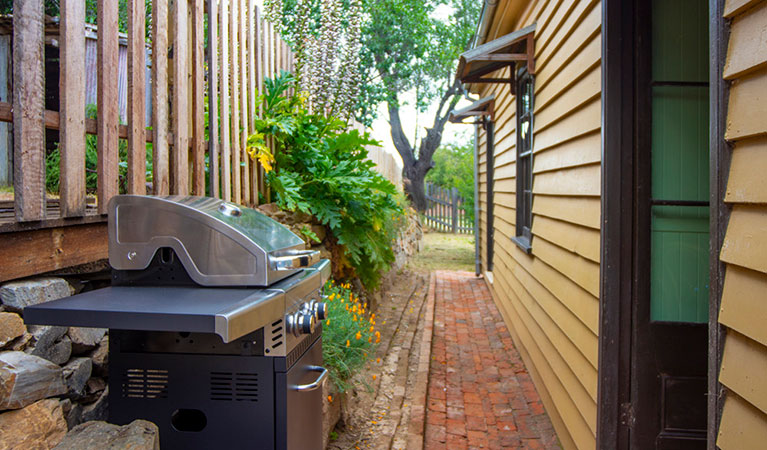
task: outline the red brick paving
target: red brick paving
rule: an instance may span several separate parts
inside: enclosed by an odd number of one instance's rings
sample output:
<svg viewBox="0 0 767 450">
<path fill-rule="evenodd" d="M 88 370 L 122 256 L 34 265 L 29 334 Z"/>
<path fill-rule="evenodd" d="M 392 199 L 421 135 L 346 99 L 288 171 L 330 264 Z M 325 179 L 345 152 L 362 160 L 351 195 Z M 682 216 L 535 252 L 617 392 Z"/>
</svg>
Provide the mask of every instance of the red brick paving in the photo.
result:
<svg viewBox="0 0 767 450">
<path fill-rule="evenodd" d="M 505 324 L 491 297 L 484 280 L 466 272 L 436 271 L 436 296 L 432 350 L 429 378 L 424 445 L 425 449 L 541 449 L 559 448 L 554 430 L 528 373 L 513 344 Z"/>
</svg>

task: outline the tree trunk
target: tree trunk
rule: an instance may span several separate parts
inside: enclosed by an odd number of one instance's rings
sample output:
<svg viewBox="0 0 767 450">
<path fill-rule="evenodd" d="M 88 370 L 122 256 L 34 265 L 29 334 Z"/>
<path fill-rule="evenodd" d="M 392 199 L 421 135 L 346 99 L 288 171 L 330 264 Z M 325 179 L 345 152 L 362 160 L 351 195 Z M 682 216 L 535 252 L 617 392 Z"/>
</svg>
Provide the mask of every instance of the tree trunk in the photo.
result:
<svg viewBox="0 0 767 450">
<path fill-rule="evenodd" d="M 417 211 L 422 212 L 426 210 L 427 206 L 425 187 L 425 177 L 428 170 L 419 170 L 419 165 L 417 164 L 413 166 L 403 168 L 404 175 L 403 180 L 405 191 L 411 201 L 412 205 Z"/>
<path fill-rule="evenodd" d="M 422 138 L 418 144 L 418 159 L 415 158 L 415 149 L 408 140 L 403 131 L 398 106 L 389 102 L 388 109 L 392 140 L 396 149 L 403 159 L 403 182 L 405 191 L 411 201 L 413 208 L 422 213 L 427 207 L 424 182 L 426 174 L 434 166 L 433 155 L 441 143 L 442 134 L 450 113 L 460 99 L 460 81 L 456 79 L 451 87 L 442 96 L 431 127 L 426 129 L 426 136 Z"/>
</svg>

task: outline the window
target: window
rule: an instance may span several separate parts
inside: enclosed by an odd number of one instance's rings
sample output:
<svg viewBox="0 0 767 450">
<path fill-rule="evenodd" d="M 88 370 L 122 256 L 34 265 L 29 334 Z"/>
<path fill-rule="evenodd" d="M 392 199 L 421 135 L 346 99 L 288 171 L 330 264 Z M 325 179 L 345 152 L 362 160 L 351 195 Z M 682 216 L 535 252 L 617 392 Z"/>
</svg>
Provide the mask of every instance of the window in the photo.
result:
<svg viewBox="0 0 767 450">
<path fill-rule="evenodd" d="M 516 79 L 516 100 L 517 110 L 516 119 L 517 141 L 516 168 L 517 172 L 516 199 L 516 235 L 512 240 L 526 252 L 530 254 L 532 239 L 531 229 L 532 221 L 533 138 L 534 78 L 528 72 L 526 68 L 521 68 Z"/>
<path fill-rule="evenodd" d="M 650 169 L 645 182 L 650 186 L 650 309 L 652 321 L 707 323 L 709 302 L 709 101 L 708 3 L 701 0 L 678 2 L 654 0 L 651 9 L 651 77 L 649 81 L 650 147 Z"/>
</svg>

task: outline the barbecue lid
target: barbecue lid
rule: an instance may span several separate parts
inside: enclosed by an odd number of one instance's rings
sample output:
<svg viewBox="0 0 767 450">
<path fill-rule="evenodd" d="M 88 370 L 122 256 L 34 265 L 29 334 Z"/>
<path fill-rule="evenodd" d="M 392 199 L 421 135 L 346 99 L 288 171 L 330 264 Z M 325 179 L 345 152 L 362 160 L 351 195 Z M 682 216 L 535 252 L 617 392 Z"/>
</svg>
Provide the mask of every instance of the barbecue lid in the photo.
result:
<svg viewBox="0 0 767 450">
<path fill-rule="evenodd" d="M 188 196 L 154 196 L 120 195 L 112 198 L 109 205 L 108 229 L 109 233 L 109 263 L 116 270 L 145 270 L 159 249 L 168 247 L 173 249 L 190 277 L 197 283 L 204 286 L 267 286 L 319 261 L 319 251 L 304 250 L 304 241 L 286 227 L 256 210 L 213 198 Z"/>
</svg>

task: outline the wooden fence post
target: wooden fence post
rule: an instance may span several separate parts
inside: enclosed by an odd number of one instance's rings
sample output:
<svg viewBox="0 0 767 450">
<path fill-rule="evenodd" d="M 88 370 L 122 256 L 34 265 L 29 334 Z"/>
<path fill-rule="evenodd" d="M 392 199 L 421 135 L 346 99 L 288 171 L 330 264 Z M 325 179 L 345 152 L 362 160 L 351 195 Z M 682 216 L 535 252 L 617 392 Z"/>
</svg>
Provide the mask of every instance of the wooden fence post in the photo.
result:
<svg viewBox="0 0 767 450">
<path fill-rule="evenodd" d="M 188 137 L 189 129 L 188 120 L 189 110 L 187 62 L 188 38 L 188 1 L 178 1 L 174 3 L 172 19 L 174 29 L 173 48 L 173 77 L 172 81 L 173 93 L 171 100 L 171 125 L 173 137 L 171 156 L 170 175 L 171 194 L 182 195 L 187 195 L 189 191 L 189 141 Z"/>
<path fill-rule="evenodd" d="M 44 219 L 46 211 L 45 200 L 45 172 L 44 129 L 44 65 L 43 61 L 44 33 L 43 0 L 14 0 L 13 39 L 13 77 L 14 187 L 15 210 L 17 221 L 31 221 Z"/>
<path fill-rule="evenodd" d="M 230 129 L 231 151 L 231 174 L 233 194 L 232 201 L 238 204 L 242 202 L 241 170 L 240 166 L 241 154 L 241 129 L 240 108 L 241 96 L 239 87 L 240 79 L 239 52 L 238 41 L 239 31 L 238 27 L 239 21 L 239 6 L 240 0 L 232 0 L 229 9 L 230 15 L 227 19 L 229 20 L 229 53 L 231 60 L 230 78 L 229 76 L 231 99 L 231 116 Z"/>
<path fill-rule="evenodd" d="M 204 55 L 204 11 L 203 0 L 194 0 L 192 6 L 192 50 L 192 132 L 192 191 L 194 195 L 205 196 L 205 149 L 204 136 L 205 132 L 204 123 L 204 92 L 205 88 L 204 73 L 205 60 Z"/>
<path fill-rule="evenodd" d="M 221 181 L 222 198 L 226 201 L 231 201 L 232 197 L 231 172 L 231 149 L 230 130 L 231 124 L 230 109 L 229 72 L 230 65 L 229 54 L 229 5 L 228 0 L 220 0 L 219 5 L 219 59 L 220 74 L 219 83 L 221 104 L 220 115 L 221 151 L 220 153 Z"/>
<path fill-rule="evenodd" d="M 86 206 L 85 159 L 85 74 L 83 70 L 85 63 L 85 2 L 71 1 L 61 2 L 60 49 L 60 65 L 59 88 L 60 98 L 59 117 L 60 181 L 59 188 L 61 217 L 75 217 L 84 215 Z"/>
<path fill-rule="evenodd" d="M 216 198 L 220 198 L 219 181 L 219 137 L 218 120 L 219 114 L 218 91 L 219 87 L 218 42 L 218 25 L 219 16 L 217 0 L 207 0 L 208 4 L 208 64 L 209 120 L 209 170 L 210 196 Z"/>
<path fill-rule="evenodd" d="M 457 233 L 458 219 L 458 193 L 457 188 L 453 187 L 451 190 L 452 210 L 452 233 Z"/>
</svg>

